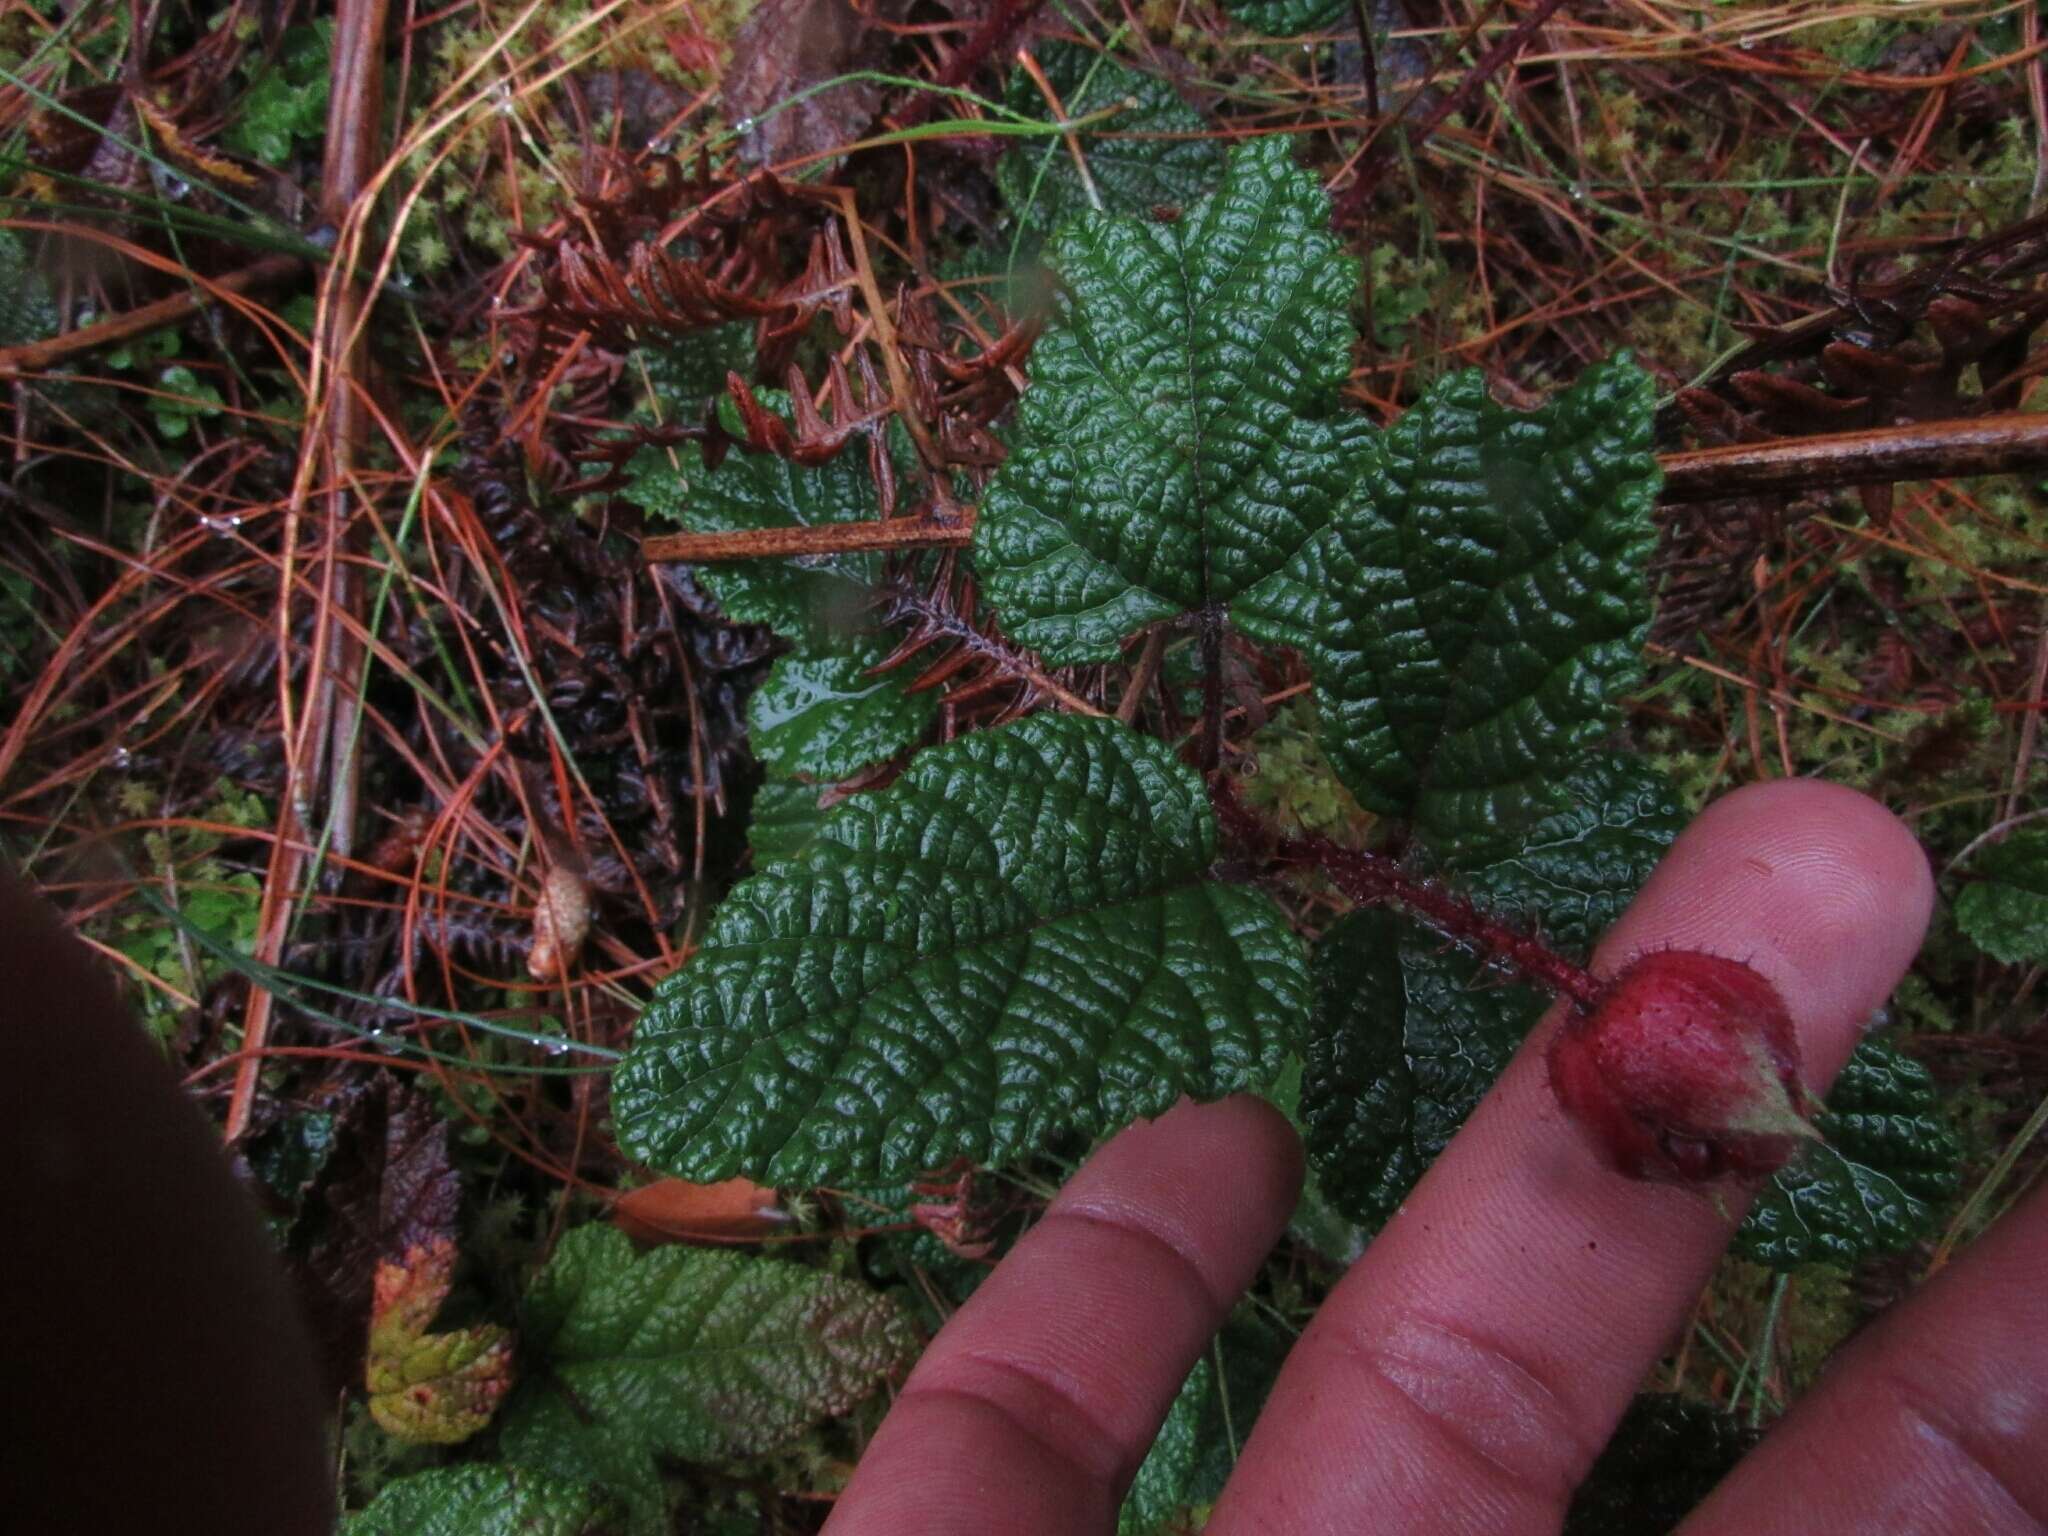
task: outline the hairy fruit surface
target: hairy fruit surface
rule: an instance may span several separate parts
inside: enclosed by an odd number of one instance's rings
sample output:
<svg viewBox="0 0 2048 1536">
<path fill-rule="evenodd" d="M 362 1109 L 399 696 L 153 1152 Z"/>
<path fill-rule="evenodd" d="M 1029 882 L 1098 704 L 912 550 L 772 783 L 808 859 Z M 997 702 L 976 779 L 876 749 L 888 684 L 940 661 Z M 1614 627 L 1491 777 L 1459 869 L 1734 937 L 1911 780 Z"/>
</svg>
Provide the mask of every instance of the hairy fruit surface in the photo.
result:
<svg viewBox="0 0 2048 1536">
<path fill-rule="evenodd" d="M 1809 1122 L 1814 1108 L 1801 1081 L 1798 1042 L 1790 1015 L 1772 983 L 1742 962 L 1692 951 L 1665 951 L 1642 955 L 1617 976 L 1591 1008 L 1575 1012 L 1551 1042 L 1548 1073 L 1559 1100 L 1609 1162 L 1630 1178 L 1690 1183 L 1771 1174 L 1818 1134 Z"/>
</svg>

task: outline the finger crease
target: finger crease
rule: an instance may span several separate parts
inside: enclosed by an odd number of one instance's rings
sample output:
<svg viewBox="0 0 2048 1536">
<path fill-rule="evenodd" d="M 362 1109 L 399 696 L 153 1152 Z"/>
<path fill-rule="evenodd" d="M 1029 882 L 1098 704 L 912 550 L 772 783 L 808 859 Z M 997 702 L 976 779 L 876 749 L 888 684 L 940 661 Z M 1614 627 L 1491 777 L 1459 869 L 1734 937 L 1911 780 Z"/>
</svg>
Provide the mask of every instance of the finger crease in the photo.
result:
<svg viewBox="0 0 2048 1536">
<path fill-rule="evenodd" d="M 1458 1460 L 1488 1469 L 1509 1494 L 1560 1513 L 1578 1476 L 1591 1464 L 1596 1448 L 1588 1446 L 1558 1394 L 1538 1374 L 1490 1342 L 1430 1320 L 1410 1316 L 1385 1322 L 1353 1340 L 1350 1352 L 1359 1365 L 1413 1408 L 1425 1430 Z"/>
</svg>

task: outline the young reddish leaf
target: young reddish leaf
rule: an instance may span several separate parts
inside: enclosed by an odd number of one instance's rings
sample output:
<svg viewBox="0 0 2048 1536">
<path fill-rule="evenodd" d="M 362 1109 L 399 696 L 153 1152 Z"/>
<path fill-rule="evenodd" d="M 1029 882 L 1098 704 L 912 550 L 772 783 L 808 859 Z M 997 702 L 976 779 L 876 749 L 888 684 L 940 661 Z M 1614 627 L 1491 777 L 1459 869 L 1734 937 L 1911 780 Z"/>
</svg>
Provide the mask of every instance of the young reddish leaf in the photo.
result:
<svg viewBox="0 0 2048 1536">
<path fill-rule="evenodd" d="M 677 1243 L 728 1244 L 746 1243 L 785 1229 L 793 1218 L 780 1206 L 776 1190 L 742 1178 L 702 1184 L 674 1178 L 661 1180 L 624 1194 L 612 1208 L 613 1223 L 635 1241 L 650 1244 Z"/>
<path fill-rule="evenodd" d="M 512 1336 L 496 1324 L 438 1333 L 428 1331 L 448 1294 L 457 1253 L 452 1240 L 438 1236 L 409 1249 L 400 1261 L 380 1261 L 375 1274 L 366 1376 L 371 1416 L 393 1437 L 413 1444 L 453 1444 L 469 1438 L 488 1423 L 511 1384 Z"/>
<path fill-rule="evenodd" d="M 394 1087 L 356 1100 L 345 1110 L 324 1193 L 324 1211 L 309 1201 L 308 1219 L 324 1223 L 309 1254 L 292 1267 L 332 1385 L 338 1390 L 361 1378 L 375 1271 L 380 1261 L 401 1261 L 408 1250 L 438 1238 L 453 1239 L 461 1200 L 460 1182 L 446 1152 L 447 1123 L 424 1097 Z"/>
</svg>

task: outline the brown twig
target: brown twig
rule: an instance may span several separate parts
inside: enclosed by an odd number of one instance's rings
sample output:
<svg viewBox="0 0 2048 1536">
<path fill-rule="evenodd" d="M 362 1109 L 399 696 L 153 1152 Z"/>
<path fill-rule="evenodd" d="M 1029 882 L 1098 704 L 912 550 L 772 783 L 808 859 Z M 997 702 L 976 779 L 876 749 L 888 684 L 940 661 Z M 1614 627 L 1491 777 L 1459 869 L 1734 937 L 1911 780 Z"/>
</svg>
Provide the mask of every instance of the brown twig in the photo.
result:
<svg viewBox="0 0 2048 1536">
<path fill-rule="evenodd" d="M 361 626 L 362 586 L 351 552 L 353 499 L 370 424 L 366 378 L 369 357 L 363 312 L 372 299 L 346 260 L 328 268 L 316 339 L 326 374 L 326 408 L 313 428 L 326 475 L 323 560 L 313 638 L 308 707 L 287 747 L 288 792 L 282 795 L 258 925 L 257 961 L 275 967 L 281 960 L 311 852 L 313 807 L 326 798 L 331 852 L 345 860 L 353 850 L 361 717 L 355 682 L 362 660 Z M 347 228 L 376 170 L 381 120 L 381 93 L 387 0 L 342 0 L 338 8 L 323 176 L 323 206 L 333 224 Z M 274 1003 L 269 990 L 252 986 L 244 1021 L 244 1039 L 222 1132 L 229 1143 L 239 1139 L 249 1127 Z M 303 514 L 303 477 L 287 524 L 287 572 Z M 280 603 L 280 648 L 291 644 L 289 592 Z"/>
<path fill-rule="evenodd" d="M 704 563 L 739 559 L 793 557 L 819 554 L 967 546 L 971 542 L 974 525 L 971 515 L 952 521 L 918 518 L 659 535 L 643 539 L 642 552 L 646 561 Z"/>
<path fill-rule="evenodd" d="M 124 342 L 183 321 L 226 294 L 241 295 L 285 281 L 301 272 L 305 263 L 295 255 L 274 255 L 136 309 L 116 314 L 95 323 L 38 341 L 0 349 L 0 376 L 40 371 L 83 352 Z"/>
<path fill-rule="evenodd" d="M 1675 503 L 1707 501 L 1746 495 L 1824 489 L 1914 479 L 1958 478 L 2048 468 L 2048 413 L 2016 412 L 1680 452 L 1659 456 L 1665 479 L 1662 500 Z M 947 521 L 911 519 L 653 536 L 642 543 L 646 560 L 706 562 L 752 558 L 810 556 L 866 550 L 968 546 L 976 521 L 973 507 L 957 506 Z"/>
<path fill-rule="evenodd" d="M 1706 449 L 1661 456 L 1665 480 L 1663 499 L 1670 502 L 1694 502 L 1757 494 L 1829 488 L 1917 479 L 1951 478 L 2008 473 L 2048 467 L 2048 414 L 2012 412 Z"/>
</svg>

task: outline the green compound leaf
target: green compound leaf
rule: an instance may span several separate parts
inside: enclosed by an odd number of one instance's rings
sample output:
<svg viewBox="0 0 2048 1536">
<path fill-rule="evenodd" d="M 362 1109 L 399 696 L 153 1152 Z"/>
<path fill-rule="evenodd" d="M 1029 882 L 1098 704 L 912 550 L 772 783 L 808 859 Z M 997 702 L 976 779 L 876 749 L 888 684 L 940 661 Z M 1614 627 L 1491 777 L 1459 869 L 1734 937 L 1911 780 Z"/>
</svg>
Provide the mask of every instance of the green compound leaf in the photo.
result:
<svg viewBox="0 0 2048 1536">
<path fill-rule="evenodd" d="M 807 466 L 735 446 L 714 471 L 705 468 L 699 445 L 688 443 L 673 449 L 647 447 L 629 462 L 624 496 L 653 517 L 670 519 L 690 531 L 705 532 L 871 520 L 880 515 L 873 484 L 862 455 L 850 450 L 821 465 Z M 697 575 L 734 622 L 764 624 L 809 652 L 842 651 L 865 623 L 871 585 L 880 573 L 879 556 L 860 553 L 823 557 L 800 564 L 778 559 L 720 562 L 697 567 Z M 762 403 L 787 415 L 786 395 L 761 390 Z M 741 429 L 728 398 L 719 405 L 731 430 Z"/>
<path fill-rule="evenodd" d="M 2048 959 L 2048 830 L 2022 829 L 1984 851 L 1975 864 L 1980 880 L 1961 891 L 1954 908 L 1958 927 L 1983 951 L 2005 964 L 2033 964 Z"/>
<path fill-rule="evenodd" d="M 617 1529 L 613 1502 L 584 1483 L 557 1478 L 528 1467 L 472 1464 L 433 1469 L 388 1484 L 368 1507 L 343 1523 L 342 1536 L 602 1536 Z"/>
<path fill-rule="evenodd" d="M 1851 1264 L 1869 1254 L 1899 1250 L 1930 1234 L 1936 1206 L 1953 1195 L 1960 1184 L 1961 1144 L 1941 1114 L 1930 1075 L 1923 1065 L 1881 1042 L 1862 1041 L 1840 1075 L 1816 1124 L 1827 1141 L 1778 1173 L 1762 1191 L 1735 1237 L 1734 1252 L 1777 1270 L 1814 1262 Z"/>
<path fill-rule="evenodd" d="M 1303 552 L 1351 481 L 1357 427 L 1336 409 L 1354 335 L 1348 311 L 1360 270 L 1327 230 L 1328 204 L 1316 177 L 1294 166 L 1283 138 L 1247 142 L 1230 156 L 1222 188 L 1169 223 L 1086 213 L 1066 223 L 1050 245 L 1049 260 L 1064 282 L 1060 323 L 1038 343 L 1009 458 L 989 484 L 974 537 L 974 561 L 1010 635 L 1061 665 L 1115 659 L 1121 641 L 1144 625 L 1214 605 L 1234 605 L 1239 622 L 1262 638 L 1292 643 L 1282 619 L 1300 610 L 1314 562 Z"/>
<path fill-rule="evenodd" d="M 801 652 L 781 657 L 748 704 L 750 740 L 756 754 L 774 773 L 841 779 L 873 763 L 892 756 L 921 739 L 937 713 L 937 692 L 905 693 L 901 674 L 870 675 L 868 669 L 884 659 L 891 647 L 877 639 L 862 638 L 848 654 L 815 655 Z"/>
<path fill-rule="evenodd" d="M 825 1418 L 841 1416 L 908 1368 L 920 1348 L 916 1333 L 897 1304 L 852 1280 L 776 1259 L 673 1245 L 637 1256 L 625 1235 L 609 1225 L 591 1225 L 569 1232 L 528 1295 L 524 1336 L 543 1364 L 506 1410 L 502 1446 L 510 1461 L 605 1485 L 629 1503 L 635 1529 L 661 1529 L 661 1492 L 655 1457 L 700 1462 L 757 1456 L 781 1449 Z"/>
<path fill-rule="evenodd" d="M 1200 114 L 1184 103 L 1168 81 L 1075 43 L 1054 40 L 1037 48 L 1036 58 L 1070 120 L 1116 105 L 1124 108 L 1095 128 L 1074 132 L 1103 212 L 1144 216 L 1160 205 L 1178 208 L 1212 191 L 1222 176 L 1226 152 L 1218 139 L 1197 137 L 1208 128 Z M 1026 226 L 1046 233 L 1093 204 L 1064 137 L 1013 147 L 997 165 L 996 183 L 1010 209 Z M 1006 105 L 1022 115 L 1049 121 L 1053 111 L 1031 77 L 1021 69 L 1011 72 Z"/>
<path fill-rule="evenodd" d="M 1307 1047 L 1302 1109 L 1308 1148 L 1328 1201 L 1351 1219 L 1375 1226 L 1387 1218 L 1474 1109 L 1548 1005 L 1545 997 L 1528 987 L 1504 982 L 1467 955 L 1449 950 L 1440 937 L 1379 909 L 1353 913 L 1326 931 L 1311 962 L 1317 1001 Z M 1585 761 L 1563 781 L 1563 806 L 1529 823 L 1510 852 L 1500 836 L 1475 845 L 1458 881 L 1480 905 L 1526 922 L 1540 915 L 1549 936 L 1565 948 L 1584 948 L 1621 914 L 1686 819 L 1674 792 L 1662 776 L 1633 759 L 1603 757 Z"/>
<path fill-rule="evenodd" d="M 226 128 L 223 141 L 232 149 L 275 167 L 284 166 L 293 152 L 294 140 L 318 143 L 325 131 L 335 24 L 329 17 L 286 30 L 276 58 L 241 92 L 237 116 Z"/>
<path fill-rule="evenodd" d="M 899 1178 L 961 1158 L 988 1164 L 1019 1155 L 1066 1131 L 1096 1134 L 1168 1108 L 1182 1093 L 1214 1099 L 1273 1076 L 1307 1012 L 1307 980 L 1298 945 L 1269 897 L 1204 880 L 1217 837 L 1202 783 L 1163 745 L 1108 720 L 1041 716 L 924 751 L 895 785 L 836 808 L 804 855 L 751 877 L 728 896 L 697 956 L 655 993 L 611 1094 L 622 1146 L 654 1168 L 703 1182 L 739 1175 L 793 1187 Z"/>
<path fill-rule="evenodd" d="M 1477 371 L 1445 378 L 1368 449 L 1357 494 L 1337 517 L 1326 547 L 1330 594 L 1321 605 L 1313 661 L 1328 756 L 1365 807 L 1414 817 L 1439 848 L 1451 849 L 1547 798 L 1566 767 L 1617 723 L 1617 700 L 1640 676 L 1639 654 L 1652 609 L 1644 569 L 1654 539 L 1651 516 L 1660 477 L 1651 448 L 1652 382 L 1624 356 L 1589 369 L 1574 386 L 1535 414 L 1512 413 L 1493 404 Z"/>
</svg>

